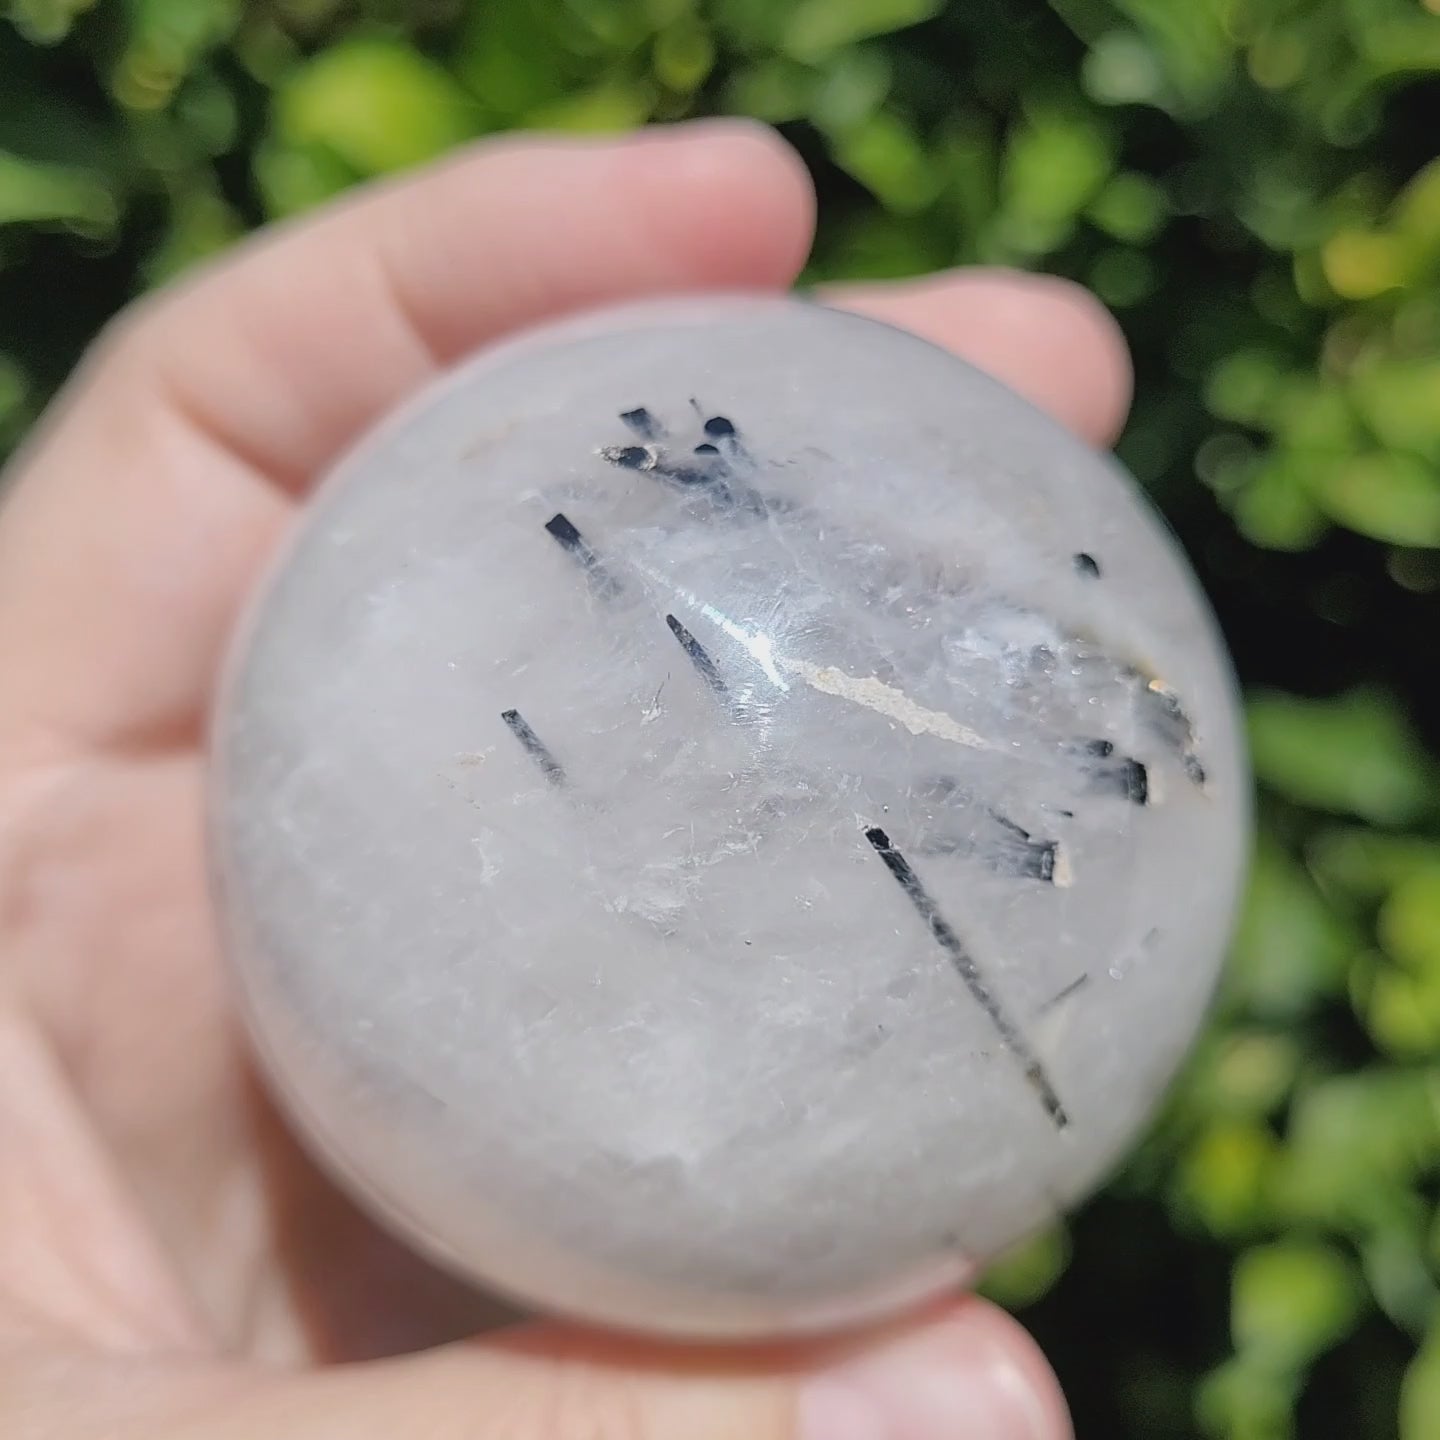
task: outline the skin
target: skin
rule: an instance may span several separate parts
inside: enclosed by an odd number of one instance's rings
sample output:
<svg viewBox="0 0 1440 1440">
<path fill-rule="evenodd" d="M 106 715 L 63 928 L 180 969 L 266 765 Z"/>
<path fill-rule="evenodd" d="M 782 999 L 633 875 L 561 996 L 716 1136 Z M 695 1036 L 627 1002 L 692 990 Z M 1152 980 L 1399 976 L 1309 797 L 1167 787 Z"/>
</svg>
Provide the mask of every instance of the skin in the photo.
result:
<svg viewBox="0 0 1440 1440">
<path fill-rule="evenodd" d="M 204 722 L 218 663 L 237 610 L 312 481 L 363 428 L 462 354 L 514 328 L 582 305 L 674 290 L 788 287 L 812 242 L 813 194 L 797 158 L 762 128 L 732 121 L 675 127 L 620 141 L 564 143 L 524 137 L 479 145 L 422 174 L 366 191 L 302 223 L 274 228 L 180 286 L 131 308 L 101 337 L 7 474 L 0 538 L 0 1432 L 15 1440 L 425 1437 L 429 1440 L 875 1440 L 965 1436 L 1060 1440 L 1070 1429 L 1054 1379 L 1019 1326 L 986 1303 L 960 1297 L 884 1332 L 822 1346 L 751 1352 L 672 1350 L 534 1323 L 475 1338 L 486 1304 L 426 1268 L 373 1228 L 309 1165 L 256 1085 L 223 988 L 204 882 L 200 827 Z M 1113 322 L 1085 293 L 1058 281 L 974 271 L 831 293 L 831 300 L 906 326 L 990 369 L 1099 445 L 1114 438 L 1129 402 L 1129 365 Z"/>
</svg>

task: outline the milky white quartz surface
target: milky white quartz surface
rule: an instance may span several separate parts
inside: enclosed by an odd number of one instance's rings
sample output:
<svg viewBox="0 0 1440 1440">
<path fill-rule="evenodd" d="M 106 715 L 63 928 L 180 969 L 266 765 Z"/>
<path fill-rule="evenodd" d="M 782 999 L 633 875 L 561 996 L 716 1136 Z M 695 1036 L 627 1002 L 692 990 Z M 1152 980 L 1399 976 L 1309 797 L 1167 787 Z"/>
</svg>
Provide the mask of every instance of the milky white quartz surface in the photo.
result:
<svg viewBox="0 0 1440 1440">
<path fill-rule="evenodd" d="M 652 303 L 562 323 L 479 355 L 365 439 L 322 486 L 240 634 L 216 721 L 211 812 L 216 895 L 244 1009 L 275 1087 L 317 1150 L 361 1198 L 429 1255 L 524 1302 L 610 1324 L 691 1335 L 760 1335 L 849 1323 L 951 1286 L 1082 1196 L 1125 1153 L 1189 1045 L 1217 975 L 1243 867 L 1248 788 L 1229 667 L 1194 578 L 1131 480 L 1007 390 L 920 339 L 797 299 L 703 298 Z"/>
</svg>

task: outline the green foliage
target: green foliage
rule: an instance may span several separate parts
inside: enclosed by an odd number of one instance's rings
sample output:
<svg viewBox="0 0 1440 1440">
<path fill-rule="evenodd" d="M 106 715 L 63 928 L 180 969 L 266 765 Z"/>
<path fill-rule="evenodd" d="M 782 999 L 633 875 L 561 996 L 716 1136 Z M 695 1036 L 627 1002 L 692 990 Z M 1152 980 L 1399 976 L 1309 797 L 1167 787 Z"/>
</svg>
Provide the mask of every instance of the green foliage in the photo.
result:
<svg viewBox="0 0 1440 1440">
<path fill-rule="evenodd" d="M 1257 778 L 1277 793 L 1302 805 L 1357 816 L 1381 825 L 1404 824 L 1432 809 L 1436 798 L 1433 767 L 1391 694 L 1365 688 L 1323 702 L 1264 691 L 1252 695 L 1248 709 L 1250 747 Z"/>
<path fill-rule="evenodd" d="M 983 1287 L 987 1297 L 1012 1308 L 1019 1308 L 1033 1303 L 1047 1293 L 1063 1273 L 1069 1258 L 1069 1237 L 1063 1226 L 1054 1226 L 1031 1238 L 994 1262 L 986 1273 Z"/>
<path fill-rule="evenodd" d="M 447 70 L 398 40 L 368 36 L 345 38 L 282 78 L 274 89 L 269 133 L 255 158 L 256 175 L 271 215 L 283 215 L 306 208 L 362 179 L 397 171 L 436 157 L 474 134 L 477 106 Z"/>
<path fill-rule="evenodd" d="M 1361 1312 L 1361 1285 L 1356 1267 L 1331 1246 L 1307 1240 L 1287 1240 L 1248 1249 L 1237 1260 L 1233 1274 L 1231 1331 L 1240 1360 L 1282 1375 L 1306 1366 L 1351 1331 Z"/>
<path fill-rule="evenodd" d="M 1035 265 L 1088 283 L 1119 313 L 1135 350 L 1140 389 L 1121 455 L 1166 510 L 1207 584 L 1242 671 L 1261 799 L 1251 891 L 1214 1021 L 1146 1143 L 1096 1203 L 994 1267 L 987 1288 L 1025 1311 L 1067 1382 L 1081 1435 L 1272 1437 L 1440 1436 L 1440 1066 L 1440 688 L 1432 683 L 1440 621 L 1440 177 L 1429 116 L 1440 98 L 1440 17 L 1436 0 L 433 0 L 0 0 L 0 447 L 15 443 L 94 331 L 131 295 L 205 258 L 266 218 L 301 211 L 356 182 L 424 161 L 471 137 L 527 126 L 596 131 L 727 110 L 780 123 L 813 165 L 822 192 L 822 230 L 809 278 L 903 275 L 960 262 Z"/>
</svg>

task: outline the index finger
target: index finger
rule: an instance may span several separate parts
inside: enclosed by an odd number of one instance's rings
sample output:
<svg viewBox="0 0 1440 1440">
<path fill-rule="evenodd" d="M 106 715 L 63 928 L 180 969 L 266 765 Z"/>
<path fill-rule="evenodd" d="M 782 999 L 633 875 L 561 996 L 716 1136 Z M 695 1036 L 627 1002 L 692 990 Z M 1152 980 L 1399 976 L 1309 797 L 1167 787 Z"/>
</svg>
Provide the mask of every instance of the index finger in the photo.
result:
<svg viewBox="0 0 1440 1440">
<path fill-rule="evenodd" d="M 21 476 L 0 520 L 0 674 L 23 681 L 26 732 L 66 743 L 150 744 L 194 731 L 236 606 L 291 510 L 289 498 L 365 425 L 460 354 L 508 330 L 577 306 L 667 291 L 785 287 L 800 268 L 812 237 L 813 199 L 799 159 L 770 132 L 746 122 L 713 122 L 654 131 L 619 142 L 563 142 L 531 138 L 483 144 L 417 177 L 368 191 L 309 220 L 280 228 L 122 322 L 81 371 L 20 461 Z"/>
</svg>

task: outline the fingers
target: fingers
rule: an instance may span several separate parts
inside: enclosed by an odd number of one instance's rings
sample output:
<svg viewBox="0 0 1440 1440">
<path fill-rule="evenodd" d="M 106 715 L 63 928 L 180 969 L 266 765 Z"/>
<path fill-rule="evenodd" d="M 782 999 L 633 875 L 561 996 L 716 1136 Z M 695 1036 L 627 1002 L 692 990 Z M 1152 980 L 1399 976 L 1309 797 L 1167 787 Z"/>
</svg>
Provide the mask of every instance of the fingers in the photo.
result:
<svg viewBox="0 0 1440 1440">
<path fill-rule="evenodd" d="M 1131 397 L 1132 373 L 1125 341 L 1115 320 L 1087 290 L 1064 280 L 1009 271 L 973 269 L 915 281 L 829 289 L 822 295 L 827 301 L 903 328 L 952 350 L 1022 394 L 1097 447 L 1112 443 L 1123 425 Z"/>
<path fill-rule="evenodd" d="M 533 138 L 492 142 L 413 181 L 371 190 L 308 225 L 278 231 L 209 276 L 137 317 L 125 348 L 142 384 L 158 389 L 227 446 L 273 477 L 302 484 L 363 426 L 439 368 L 494 336 L 572 308 L 648 293 L 727 287 L 780 288 L 789 284 L 805 259 L 813 228 L 813 196 L 801 161 L 769 130 L 743 121 L 652 129 L 622 143 L 561 143 Z"/>
<path fill-rule="evenodd" d="M 173 1352 L 197 1349 L 203 1328 L 138 1214 L 134 1196 L 121 1184 L 62 1064 L 6 999 L 0 999 L 0 1153 L 8 1157 L 0 1169 L 0 1350 L 53 1337 L 131 1356 L 158 1350 Z M 3 1401 L 0 1397 L 0 1434 L 9 1435 Z"/>
<path fill-rule="evenodd" d="M 981 1301 L 965 1300 L 936 1319 L 893 1332 L 872 1347 L 848 1352 L 737 1357 L 716 1352 L 667 1352 L 545 1328 L 414 1357 L 326 1371 L 311 1377 L 272 1383 L 201 1432 L 209 1440 L 267 1435 L 279 1440 L 387 1440 L 396 1435 L 424 1435 L 431 1440 L 565 1440 L 580 1435 L 622 1440 L 951 1440 L 1063 1440 L 1071 1431 L 1055 1381 L 1031 1341 L 1013 1321 Z"/>
<path fill-rule="evenodd" d="M 194 728 L 237 606 L 290 514 L 284 491 L 306 482 L 364 426 L 454 356 L 507 330 L 577 305 L 670 290 L 783 287 L 791 281 L 809 245 L 814 201 L 799 161 L 771 132 L 740 122 L 674 128 L 619 142 L 558 143 L 528 138 L 484 145 L 416 178 L 371 191 L 297 226 L 283 228 L 128 319 L 97 349 L 20 459 L 20 479 L 0 516 L 0 674 L 25 676 L 26 730 L 54 744 L 159 744 Z"/>
<path fill-rule="evenodd" d="M 127 321 L 96 352 L 24 456 L 24 474 L 0 517 L 0 673 L 25 676 L 28 714 L 9 717 L 33 734 L 77 745 L 162 743 L 194 734 L 236 609 L 292 511 L 288 499 L 369 422 L 459 354 L 505 331 L 574 306 L 670 290 L 784 287 L 808 246 L 814 201 L 798 160 L 770 132 L 743 123 L 674 127 L 621 142 L 560 143 L 527 138 L 482 146 L 422 176 L 366 193 L 304 224 L 281 229 Z M 945 344 L 1016 387 L 1096 444 L 1114 436 L 1129 398 L 1129 364 L 1113 323 L 1093 300 L 1063 282 L 991 272 L 960 273 L 928 281 L 833 291 L 832 299 Z"/>
</svg>

